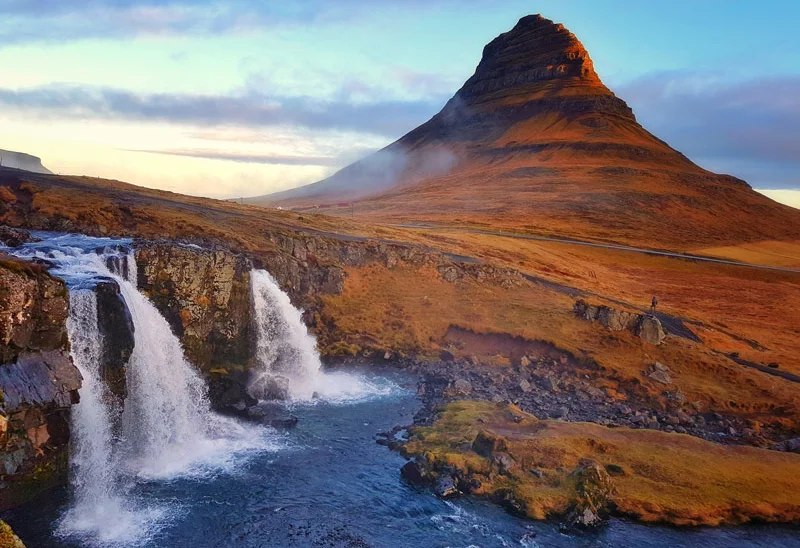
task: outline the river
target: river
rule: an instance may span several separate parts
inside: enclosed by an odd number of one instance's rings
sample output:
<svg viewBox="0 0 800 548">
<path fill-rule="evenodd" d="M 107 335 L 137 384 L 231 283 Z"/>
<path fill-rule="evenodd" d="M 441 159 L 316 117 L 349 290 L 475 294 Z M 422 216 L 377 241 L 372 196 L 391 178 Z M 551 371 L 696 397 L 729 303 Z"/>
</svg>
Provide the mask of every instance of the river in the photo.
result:
<svg viewBox="0 0 800 548">
<path fill-rule="evenodd" d="M 416 379 L 396 372 L 377 374 L 357 372 L 366 388 L 360 395 L 296 406 L 292 410 L 300 419 L 296 428 L 283 432 L 264 429 L 262 446 L 229 453 L 221 458 L 158 480 L 138 480 L 130 494 L 147 510 L 138 530 L 129 538 L 105 543 L 95 537 L 58 536 L 58 523 L 71 504 L 67 489 L 52 492 L 4 516 L 30 548 L 111 545 L 162 547 L 263 547 L 267 546 L 378 547 L 493 547 L 498 546 L 559 547 L 757 547 L 800 546 L 800 529 L 789 527 L 765 526 L 688 529 L 644 526 L 616 519 L 595 533 L 574 536 L 562 535 L 555 524 L 531 522 L 513 517 L 492 504 L 466 498 L 452 502 L 439 500 L 432 493 L 402 483 L 398 472 L 405 459 L 375 442 L 375 434 L 399 424 L 409 424 L 419 404 L 414 394 Z"/>
</svg>

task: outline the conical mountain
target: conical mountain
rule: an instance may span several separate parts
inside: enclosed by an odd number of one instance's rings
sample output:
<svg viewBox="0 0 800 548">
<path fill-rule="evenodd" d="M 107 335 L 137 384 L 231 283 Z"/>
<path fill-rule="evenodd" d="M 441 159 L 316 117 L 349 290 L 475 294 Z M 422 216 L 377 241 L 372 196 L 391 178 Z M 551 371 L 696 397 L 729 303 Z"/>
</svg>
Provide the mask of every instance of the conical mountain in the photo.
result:
<svg viewBox="0 0 800 548">
<path fill-rule="evenodd" d="M 778 204 L 751 189 L 743 180 L 706 171 L 640 126 L 629 106 L 602 83 L 582 42 L 563 26 L 537 15 L 523 17 L 513 29 L 495 38 L 485 48 L 475 72 L 438 114 L 384 149 L 345 168 L 319 183 L 256 200 L 260 203 L 345 214 L 383 222 L 419 222 L 459 224 L 667 247 L 773 239 L 800 239 L 800 211 Z"/>
</svg>

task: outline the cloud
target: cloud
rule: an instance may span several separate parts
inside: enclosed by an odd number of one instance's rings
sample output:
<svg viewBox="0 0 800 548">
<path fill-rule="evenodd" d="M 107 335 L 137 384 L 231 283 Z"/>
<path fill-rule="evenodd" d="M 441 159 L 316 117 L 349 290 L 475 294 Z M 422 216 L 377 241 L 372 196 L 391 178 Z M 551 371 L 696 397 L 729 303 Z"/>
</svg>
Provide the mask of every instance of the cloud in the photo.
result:
<svg viewBox="0 0 800 548">
<path fill-rule="evenodd" d="M 277 165 L 337 166 L 341 164 L 340 158 L 323 156 L 281 155 L 272 154 L 242 153 L 208 149 L 177 149 L 155 150 L 124 149 L 131 152 L 136 152 L 217 160 L 222 160 L 243 163 L 251 163 Z"/>
<path fill-rule="evenodd" d="M 757 191 L 765 195 L 778 202 L 800 209 L 800 190 L 780 189 L 754 189 Z"/>
<path fill-rule="evenodd" d="M 405 101 L 399 100 L 351 101 L 346 93 L 329 100 L 300 96 L 269 96 L 251 91 L 235 95 L 206 95 L 163 93 L 144 94 L 113 88 L 76 85 L 52 84 L 38 87 L 18 89 L 0 88 L 0 106 L 35 114 L 44 117 L 141 121 L 155 121 L 210 126 L 222 125 L 248 127 L 282 126 L 312 129 L 353 131 L 391 137 L 397 137 L 423 122 L 440 109 L 443 102 L 442 98 L 425 98 Z"/>
<path fill-rule="evenodd" d="M 789 75 L 748 80 L 736 80 L 724 74 L 685 72 L 666 72 L 647 76 L 617 87 L 618 94 L 630 104 L 641 123 L 655 134 L 703 165 L 742 176 L 757 184 L 800 186 L 800 141 L 797 137 L 800 124 L 800 75 Z"/>
<path fill-rule="evenodd" d="M 217 35 L 223 33 L 238 33 L 296 24 L 314 24 L 353 20 L 375 11 L 378 6 L 410 6 L 416 9 L 428 9 L 457 0 L 338 0 L 334 2 L 323 0 L 297 0 L 290 2 L 239 0 L 3 0 L 0 4 L 0 45 L 31 42 L 67 41 L 95 38 L 118 38 L 153 35 Z M 486 3 L 486 0 L 472 0 L 471 3 Z"/>
</svg>

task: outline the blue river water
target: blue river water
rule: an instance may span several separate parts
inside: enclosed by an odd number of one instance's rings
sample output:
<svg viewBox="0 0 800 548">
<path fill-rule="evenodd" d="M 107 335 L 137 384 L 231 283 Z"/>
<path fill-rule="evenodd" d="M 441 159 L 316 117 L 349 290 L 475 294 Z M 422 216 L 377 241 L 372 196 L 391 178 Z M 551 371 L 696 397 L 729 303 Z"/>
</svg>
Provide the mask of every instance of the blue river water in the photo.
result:
<svg viewBox="0 0 800 548">
<path fill-rule="evenodd" d="M 689 529 L 644 526 L 617 520 L 596 532 L 572 536 L 561 534 L 555 524 L 526 521 L 513 517 L 492 504 L 468 498 L 446 503 L 425 490 L 404 484 L 398 473 L 405 459 L 375 442 L 376 433 L 410 422 L 419 405 L 414 394 L 416 380 L 399 372 L 375 374 L 360 373 L 370 385 L 380 389 L 357 398 L 303 405 L 292 410 L 301 419 L 294 429 L 284 432 L 264 431 L 269 443 L 211 464 L 195 473 L 137 483 L 130 493 L 152 510 L 134 537 L 109 543 L 95 538 L 59 537 L 57 524 L 70 503 L 68 488 L 52 492 L 3 516 L 30 548 L 111 545 L 162 547 L 448 547 L 480 546 L 575 547 L 800 547 L 800 528 L 771 526 Z"/>
</svg>

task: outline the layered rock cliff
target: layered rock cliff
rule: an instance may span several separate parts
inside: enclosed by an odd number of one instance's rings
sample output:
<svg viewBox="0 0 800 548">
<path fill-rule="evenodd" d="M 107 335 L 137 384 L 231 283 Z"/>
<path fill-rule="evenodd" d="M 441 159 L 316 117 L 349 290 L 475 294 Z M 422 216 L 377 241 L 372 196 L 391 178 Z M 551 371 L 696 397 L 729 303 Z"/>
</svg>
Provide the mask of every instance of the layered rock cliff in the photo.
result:
<svg viewBox="0 0 800 548">
<path fill-rule="evenodd" d="M 5 167 L 19 169 L 36 173 L 52 174 L 52 172 L 43 166 L 40 158 L 26 153 L 4 150 L 0 150 L 0 167 Z"/>
<path fill-rule="evenodd" d="M 68 294 L 63 282 L 52 277 L 41 266 L 26 263 L 2 254 L 0 258 L 0 403 L 0 508 L 6 508 L 31 497 L 40 491 L 63 481 L 66 475 L 69 438 L 69 407 L 78 401 L 78 390 L 81 384 L 81 375 L 70 359 L 66 327 L 69 307 Z"/>
</svg>

